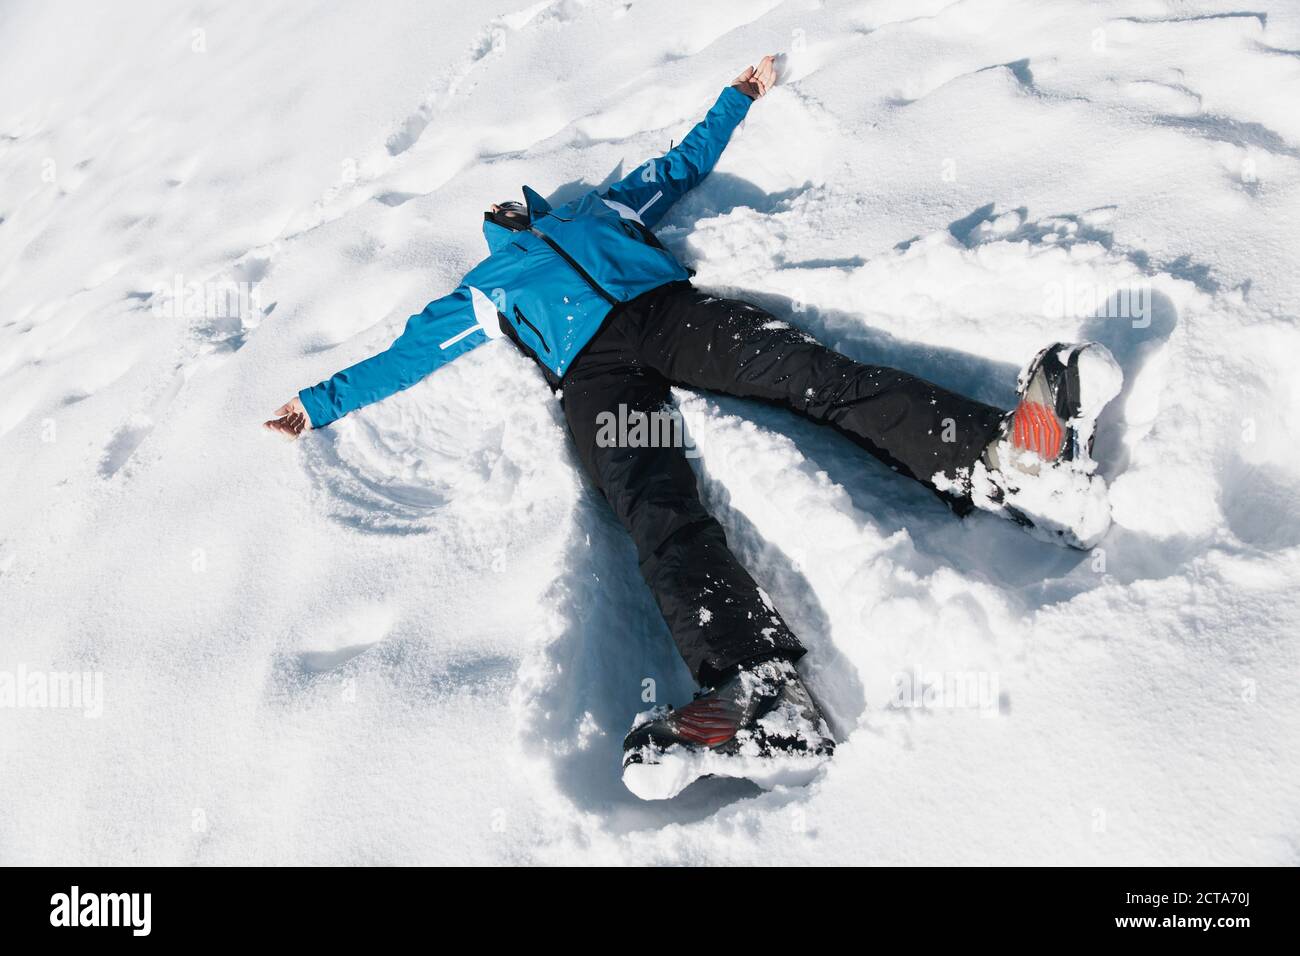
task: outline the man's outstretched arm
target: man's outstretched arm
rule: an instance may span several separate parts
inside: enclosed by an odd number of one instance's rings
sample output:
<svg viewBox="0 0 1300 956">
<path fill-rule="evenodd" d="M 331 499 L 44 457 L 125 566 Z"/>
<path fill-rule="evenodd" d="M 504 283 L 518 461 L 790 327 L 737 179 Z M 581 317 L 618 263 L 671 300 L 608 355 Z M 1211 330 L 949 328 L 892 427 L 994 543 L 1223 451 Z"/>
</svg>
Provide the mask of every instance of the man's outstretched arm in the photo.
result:
<svg viewBox="0 0 1300 956">
<path fill-rule="evenodd" d="M 750 66 L 724 91 L 706 115 L 677 146 L 664 155 L 641 165 L 606 191 L 603 198 L 620 203 L 634 211 L 646 226 L 655 226 L 675 201 L 704 179 L 716 164 L 736 127 L 745 117 L 752 102 L 766 93 L 776 80 L 774 58 L 770 55 L 763 58 L 757 67 Z"/>
<path fill-rule="evenodd" d="M 275 418 L 265 423 L 266 428 L 294 438 L 306 429 L 322 427 L 365 405 L 374 403 L 414 384 L 456 357 L 488 340 L 489 336 L 478 323 L 469 286 L 463 285 L 451 293 L 430 303 L 420 312 L 410 317 L 403 333 L 384 351 L 337 373 L 321 383 L 305 389 L 275 412 Z"/>
</svg>

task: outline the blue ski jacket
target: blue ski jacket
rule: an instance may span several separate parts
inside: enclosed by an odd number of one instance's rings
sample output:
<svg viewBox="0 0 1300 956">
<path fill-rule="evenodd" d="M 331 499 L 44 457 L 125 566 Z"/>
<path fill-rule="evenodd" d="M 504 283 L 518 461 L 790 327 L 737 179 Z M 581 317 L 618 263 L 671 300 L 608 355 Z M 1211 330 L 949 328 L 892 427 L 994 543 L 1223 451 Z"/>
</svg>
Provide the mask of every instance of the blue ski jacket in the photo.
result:
<svg viewBox="0 0 1300 956">
<path fill-rule="evenodd" d="M 483 229 L 491 254 L 466 275 L 457 288 L 409 318 L 404 331 L 387 349 L 298 394 L 315 428 L 410 386 L 458 356 L 504 333 L 503 323 L 512 326 L 512 337 L 560 379 L 616 306 L 665 283 L 687 279 L 690 274 L 650 232 L 675 201 L 708 176 L 752 102 L 744 93 L 729 85 L 706 115 L 676 147 L 639 167 L 604 191 L 593 190 L 555 209 L 530 187 L 524 186 L 531 228 L 516 232 L 486 220 Z"/>
</svg>

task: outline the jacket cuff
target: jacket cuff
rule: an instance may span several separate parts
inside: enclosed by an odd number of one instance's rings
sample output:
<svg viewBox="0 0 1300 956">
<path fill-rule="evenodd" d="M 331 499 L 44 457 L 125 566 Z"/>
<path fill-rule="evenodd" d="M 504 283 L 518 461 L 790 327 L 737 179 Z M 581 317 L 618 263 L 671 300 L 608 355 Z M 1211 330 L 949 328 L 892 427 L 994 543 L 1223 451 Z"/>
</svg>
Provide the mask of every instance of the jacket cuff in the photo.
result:
<svg viewBox="0 0 1300 956">
<path fill-rule="evenodd" d="M 733 85 L 727 85 L 718 99 L 719 104 L 725 101 L 727 106 L 732 109 L 740 107 L 742 114 L 748 111 L 754 100 Z"/>
<path fill-rule="evenodd" d="M 311 421 L 313 429 L 322 427 L 331 423 L 336 419 L 323 394 L 324 383 L 300 390 L 298 396 Z"/>
</svg>

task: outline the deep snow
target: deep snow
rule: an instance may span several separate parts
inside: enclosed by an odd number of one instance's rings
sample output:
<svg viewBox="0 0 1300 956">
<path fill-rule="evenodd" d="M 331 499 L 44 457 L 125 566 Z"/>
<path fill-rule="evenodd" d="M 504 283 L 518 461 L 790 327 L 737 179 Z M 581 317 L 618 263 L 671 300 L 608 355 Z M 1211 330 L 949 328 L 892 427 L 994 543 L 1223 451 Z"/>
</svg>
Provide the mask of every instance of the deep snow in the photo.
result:
<svg viewBox="0 0 1300 956">
<path fill-rule="evenodd" d="M 15 1 L 0 7 L 0 675 L 90 672 L 103 679 L 102 716 L 78 708 L 0 707 L 0 863 L 473 862 L 1300 863 L 1300 700 L 1295 635 L 1300 624 L 1300 271 L 1300 7 L 1271 0 L 1244 12 L 1206 0 L 879 0 L 872 2 L 501 0 L 472 4 L 90 3 Z M 825 429 L 745 401 L 679 390 L 705 494 L 749 568 L 811 649 L 803 667 L 842 741 L 832 765 L 808 787 L 763 793 L 742 781 L 704 780 L 671 803 L 641 803 L 619 783 L 618 748 L 651 678 L 659 703 L 687 700 L 692 687 L 638 576 L 630 543 L 577 469 L 556 407 L 535 368 L 501 341 L 479 349 L 399 396 L 289 445 L 257 426 L 293 392 L 378 349 L 484 254 L 480 210 L 527 184 L 564 200 L 679 140 L 740 68 L 777 49 L 790 52 L 783 83 L 754 107 L 710 181 L 673 210 L 660 233 L 712 291 L 746 297 L 855 357 L 896 364 L 988 401 L 1010 402 L 1017 369 L 1048 341 L 1096 338 L 1112 348 L 1127 378 L 1096 442 L 1116 525 L 1090 555 L 1042 544 L 988 514 L 957 522 L 938 502 Z M 250 292 L 237 314 L 173 301 L 175 283 Z M 1151 308 L 1116 317 L 1132 294 Z"/>
</svg>

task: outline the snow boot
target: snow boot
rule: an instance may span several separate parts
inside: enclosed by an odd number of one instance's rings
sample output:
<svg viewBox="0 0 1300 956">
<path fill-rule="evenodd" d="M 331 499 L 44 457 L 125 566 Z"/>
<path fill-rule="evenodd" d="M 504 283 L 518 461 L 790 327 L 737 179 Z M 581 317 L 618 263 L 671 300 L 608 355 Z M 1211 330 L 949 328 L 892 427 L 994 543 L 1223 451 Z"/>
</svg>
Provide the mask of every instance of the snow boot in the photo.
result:
<svg viewBox="0 0 1300 956">
<path fill-rule="evenodd" d="M 1110 352 L 1098 343 L 1068 344 L 1057 343 L 1041 350 L 1018 377 L 1019 402 L 972 470 L 970 496 L 977 507 L 1004 515 L 1028 527 L 1036 536 L 1086 550 L 1096 545 L 1110 526 L 1110 512 L 1105 482 L 1097 474 L 1091 452 L 1097 416 L 1122 388 L 1123 374 Z"/>
<path fill-rule="evenodd" d="M 766 790 L 779 785 L 804 785 L 832 754 L 835 746 L 821 711 L 802 682 L 793 663 L 781 658 L 743 667 L 716 688 L 702 690 L 690 705 L 677 709 L 658 707 L 639 715 L 624 742 L 623 779 L 627 788 L 643 800 L 670 799 L 701 776 L 745 777 Z"/>
</svg>

